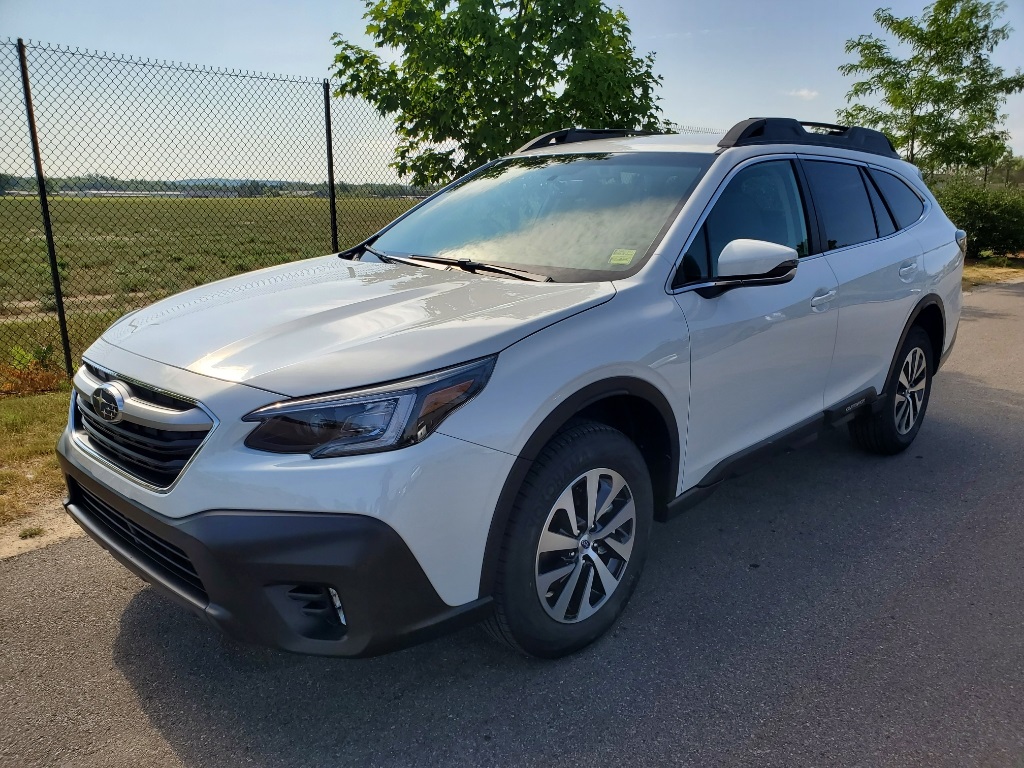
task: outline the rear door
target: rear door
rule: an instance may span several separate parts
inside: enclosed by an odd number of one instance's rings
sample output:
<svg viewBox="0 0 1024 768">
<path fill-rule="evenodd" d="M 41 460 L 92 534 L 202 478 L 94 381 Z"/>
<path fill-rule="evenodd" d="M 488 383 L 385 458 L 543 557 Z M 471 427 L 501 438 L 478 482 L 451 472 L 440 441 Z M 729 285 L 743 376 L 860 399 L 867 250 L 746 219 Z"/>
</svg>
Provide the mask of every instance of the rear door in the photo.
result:
<svg viewBox="0 0 1024 768">
<path fill-rule="evenodd" d="M 909 227 L 923 215 L 924 205 L 910 188 L 891 173 L 870 170 L 866 165 L 806 157 L 801 160 L 818 215 L 827 260 L 838 280 L 838 329 L 835 352 L 824 395 L 826 408 L 872 387 L 880 393 L 906 320 L 921 295 L 921 247 Z M 889 189 L 890 203 L 879 189 Z M 876 181 L 877 174 L 884 174 L 879 185 Z"/>
<path fill-rule="evenodd" d="M 691 344 L 691 383 L 683 487 L 692 487 L 719 462 L 823 411 L 823 393 L 833 353 L 838 317 L 833 305 L 838 283 L 825 258 L 811 255 L 809 223 L 814 220 L 807 208 L 794 163 L 795 159 L 771 159 L 741 166 L 725 184 L 685 248 L 676 300 L 685 315 Z M 702 295 L 700 284 L 717 275 L 717 259 L 726 244 L 740 238 L 770 241 L 795 248 L 801 257 L 794 279 L 786 284 L 734 288 L 716 296 Z"/>
</svg>

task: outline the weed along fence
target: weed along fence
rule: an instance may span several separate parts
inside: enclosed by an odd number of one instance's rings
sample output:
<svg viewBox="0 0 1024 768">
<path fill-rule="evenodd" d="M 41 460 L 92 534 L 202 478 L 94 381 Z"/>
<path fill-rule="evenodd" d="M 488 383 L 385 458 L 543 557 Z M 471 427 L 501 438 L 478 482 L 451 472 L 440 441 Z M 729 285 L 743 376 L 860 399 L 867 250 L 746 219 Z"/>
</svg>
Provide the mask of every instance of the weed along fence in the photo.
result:
<svg viewBox="0 0 1024 768">
<path fill-rule="evenodd" d="M 329 81 L 219 70 L 8 40 L 0 46 L 0 393 L 51 388 L 71 374 L 84 350 L 116 317 L 171 293 L 244 271 L 335 251 L 360 240 L 409 207 L 423 192 L 403 184 L 389 166 L 395 144 L 392 126 L 362 100 L 331 98 Z"/>
</svg>

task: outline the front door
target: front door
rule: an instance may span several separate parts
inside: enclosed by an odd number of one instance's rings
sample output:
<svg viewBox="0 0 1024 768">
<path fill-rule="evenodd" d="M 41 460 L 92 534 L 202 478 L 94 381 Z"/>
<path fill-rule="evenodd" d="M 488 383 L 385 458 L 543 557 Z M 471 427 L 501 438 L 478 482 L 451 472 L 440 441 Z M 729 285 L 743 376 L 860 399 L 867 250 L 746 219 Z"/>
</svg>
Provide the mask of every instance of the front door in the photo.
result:
<svg viewBox="0 0 1024 768">
<path fill-rule="evenodd" d="M 821 413 L 837 332 L 837 313 L 834 306 L 838 283 L 825 257 L 810 255 L 806 209 L 791 159 L 757 162 L 738 171 L 724 189 L 688 247 L 682 268 L 693 286 L 717 274 L 717 258 L 728 241 L 743 238 L 769 241 L 795 248 L 801 257 L 794 280 L 780 285 L 738 287 L 711 298 L 702 297 L 697 289 L 683 286 L 675 298 L 686 319 L 690 338 L 691 381 L 687 434 L 681 491 L 693 486 L 720 461 Z"/>
</svg>

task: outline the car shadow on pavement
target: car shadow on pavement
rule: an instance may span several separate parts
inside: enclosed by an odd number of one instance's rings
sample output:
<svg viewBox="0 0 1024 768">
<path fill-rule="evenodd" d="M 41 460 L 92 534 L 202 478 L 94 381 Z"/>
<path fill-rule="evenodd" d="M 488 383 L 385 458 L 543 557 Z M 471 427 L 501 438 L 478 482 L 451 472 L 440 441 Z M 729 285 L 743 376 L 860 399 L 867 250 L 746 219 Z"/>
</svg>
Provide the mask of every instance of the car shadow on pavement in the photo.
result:
<svg viewBox="0 0 1024 768">
<path fill-rule="evenodd" d="M 1009 317 L 1007 313 L 975 306 L 965 305 L 961 311 L 961 321 L 996 320 L 1005 319 Z"/>
<path fill-rule="evenodd" d="M 149 589 L 139 592 L 124 612 L 114 654 L 115 664 L 135 690 L 142 709 L 185 764 L 198 766 L 252 763 L 262 765 L 553 764 L 567 759 L 604 765 L 611 759 L 642 764 L 685 763 L 700 753 L 703 762 L 728 763 L 780 729 L 771 724 L 801 692 L 818 686 L 849 662 L 849 645 L 946 545 L 971 514 L 972 502 L 939 505 L 954 489 L 985 480 L 963 451 L 995 439 L 960 409 L 948 407 L 930 417 L 917 442 L 903 455 L 886 459 L 856 452 L 842 429 L 728 484 L 707 502 L 665 526 L 657 526 L 647 568 L 632 603 L 610 635 L 575 656 L 554 662 L 522 658 L 487 639 L 478 627 L 384 657 L 356 661 L 297 656 L 238 645 Z M 830 763 L 826 734 L 817 730 L 814 713 L 799 711 L 788 733 L 825 764 Z M 967 378 L 955 373 L 936 381 L 952 400 Z"/>
</svg>

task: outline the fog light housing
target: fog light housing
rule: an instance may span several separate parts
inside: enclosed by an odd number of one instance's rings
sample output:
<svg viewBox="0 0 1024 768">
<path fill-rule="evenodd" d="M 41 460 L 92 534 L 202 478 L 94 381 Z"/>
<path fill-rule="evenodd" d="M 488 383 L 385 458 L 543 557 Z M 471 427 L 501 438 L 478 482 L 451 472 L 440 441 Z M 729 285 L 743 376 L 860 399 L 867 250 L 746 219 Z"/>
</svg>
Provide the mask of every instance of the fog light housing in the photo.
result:
<svg viewBox="0 0 1024 768">
<path fill-rule="evenodd" d="M 339 594 L 335 588 L 324 584 L 303 583 L 267 586 L 267 593 L 281 617 L 293 632 L 301 636 L 315 640 L 336 641 L 342 639 L 348 630 L 347 620 Z"/>
</svg>

